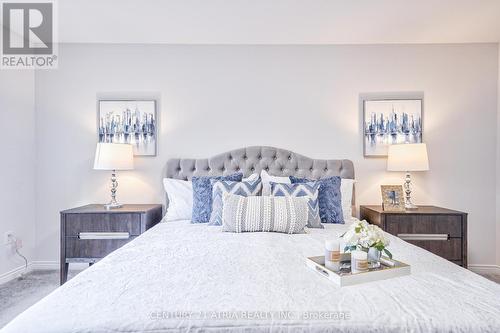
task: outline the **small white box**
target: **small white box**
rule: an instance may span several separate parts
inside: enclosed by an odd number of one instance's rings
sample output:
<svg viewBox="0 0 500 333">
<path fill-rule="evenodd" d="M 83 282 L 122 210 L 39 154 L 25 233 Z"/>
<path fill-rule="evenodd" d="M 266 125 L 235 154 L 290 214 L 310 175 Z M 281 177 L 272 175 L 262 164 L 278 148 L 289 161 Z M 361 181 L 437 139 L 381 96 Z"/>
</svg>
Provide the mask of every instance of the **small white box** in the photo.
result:
<svg viewBox="0 0 500 333">
<path fill-rule="evenodd" d="M 412 274 L 411 273 L 411 268 L 409 265 L 399 261 L 393 260 L 396 264 L 392 267 L 381 264 L 380 268 L 370 270 L 366 272 L 355 273 L 347 272 L 343 270 L 339 272 L 335 272 L 325 267 L 324 256 L 308 257 L 306 262 L 309 267 L 330 280 L 334 282 L 341 287 L 374 281 L 388 279 Z M 341 256 L 341 262 L 350 261 L 350 253 L 343 253 Z"/>
</svg>

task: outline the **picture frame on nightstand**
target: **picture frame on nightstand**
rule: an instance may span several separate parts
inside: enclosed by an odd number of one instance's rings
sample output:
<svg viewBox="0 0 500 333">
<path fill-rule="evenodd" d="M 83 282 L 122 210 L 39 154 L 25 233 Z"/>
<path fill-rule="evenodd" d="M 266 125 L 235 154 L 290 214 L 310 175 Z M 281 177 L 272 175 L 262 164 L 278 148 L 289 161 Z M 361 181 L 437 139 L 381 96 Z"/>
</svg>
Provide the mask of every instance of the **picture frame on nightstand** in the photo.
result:
<svg viewBox="0 0 500 333">
<path fill-rule="evenodd" d="M 405 203 L 402 185 L 381 185 L 382 202 L 382 206 L 384 211 L 405 211 Z"/>
</svg>

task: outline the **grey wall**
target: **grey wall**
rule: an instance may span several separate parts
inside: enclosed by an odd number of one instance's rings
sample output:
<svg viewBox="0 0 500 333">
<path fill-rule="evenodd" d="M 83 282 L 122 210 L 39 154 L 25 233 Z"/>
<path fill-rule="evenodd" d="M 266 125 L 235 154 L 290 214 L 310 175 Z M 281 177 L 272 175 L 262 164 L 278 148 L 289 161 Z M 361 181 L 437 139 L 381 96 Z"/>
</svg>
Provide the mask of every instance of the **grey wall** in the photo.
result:
<svg viewBox="0 0 500 333">
<path fill-rule="evenodd" d="M 1 185 L 0 196 L 0 245 L 0 282 L 3 281 L 3 275 L 23 265 L 24 261 L 14 254 L 10 247 L 4 246 L 4 234 L 9 231 L 13 231 L 24 243 L 24 248 L 20 251 L 31 260 L 33 258 L 35 239 L 35 181 L 34 177 L 35 171 L 35 132 L 34 99 L 34 72 L 29 70 L 0 70 L 0 125 L 2 158 L 0 164 Z"/>
<path fill-rule="evenodd" d="M 469 253 L 471 264 L 494 264 L 496 260 L 495 228 L 496 176 L 498 48 L 496 44 L 385 46 L 178 46 L 155 45 L 60 45 L 59 70 L 36 72 L 37 181 L 37 260 L 57 261 L 59 251 L 59 210 L 91 202 L 105 202 L 108 198 L 108 173 L 91 170 L 96 140 L 96 95 L 135 96 L 154 95 L 161 99 L 159 154 L 157 158 L 137 158 L 135 171 L 120 173 L 119 201 L 128 202 L 163 202 L 161 180 L 165 161 L 171 157 L 205 157 L 234 148 L 250 145 L 271 145 L 289 149 L 316 158 L 349 158 L 354 161 L 357 174 L 357 204 L 380 204 L 380 184 L 402 183 L 403 174 L 385 172 L 385 159 L 363 159 L 358 100 L 360 92 L 423 91 L 425 95 L 424 138 L 428 145 L 431 171 L 415 175 L 414 201 L 419 204 L 434 204 L 470 212 Z"/>
</svg>

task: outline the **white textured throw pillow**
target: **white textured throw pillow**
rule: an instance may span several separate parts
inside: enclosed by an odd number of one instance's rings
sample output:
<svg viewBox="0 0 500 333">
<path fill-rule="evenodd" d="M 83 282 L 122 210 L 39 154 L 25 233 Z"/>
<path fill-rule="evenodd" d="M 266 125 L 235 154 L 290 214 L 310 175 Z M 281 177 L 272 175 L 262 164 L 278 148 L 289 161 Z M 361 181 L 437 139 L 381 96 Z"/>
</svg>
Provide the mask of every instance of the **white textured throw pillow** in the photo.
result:
<svg viewBox="0 0 500 333">
<path fill-rule="evenodd" d="M 343 212 L 344 220 L 345 221 L 349 221 L 352 217 L 352 206 L 353 186 L 356 180 L 352 179 L 346 179 L 342 178 L 341 181 L 341 203 Z"/>
<path fill-rule="evenodd" d="M 270 176 L 265 170 L 261 170 L 262 190 L 262 196 L 270 196 L 271 194 L 271 182 L 276 183 L 292 184 L 289 177 Z"/>
<path fill-rule="evenodd" d="M 223 208 L 222 219 L 223 231 L 240 233 L 241 232 L 256 232 L 260 231 L 269 232 L 278 232 L 291 234 L 298 233 L 303 233 L 308 221 L 308 198 L 304 197 L 288 197 L 254 196 L 245 197 L 233 194 L 223 193 Z"/>
<path fill-rule="evenodd" d="M 168 199 L 168 205 L 166 214 L 164 218 L 165 221 L 187 220 L 191 220 L 192 216 L 193 196 L 192 182 L 189 181 L 167 178 L 163 179 L 164 188 L 167 193 Z"/>
<path fill-rule="evenodd" d="M 242 181 L 247 182 L 251 182 L 255 181 L 260 178 L 260 175 L 258 173 L 254 173 L 252 174 L 247 177 L 242 179 Z"/>
</svg>

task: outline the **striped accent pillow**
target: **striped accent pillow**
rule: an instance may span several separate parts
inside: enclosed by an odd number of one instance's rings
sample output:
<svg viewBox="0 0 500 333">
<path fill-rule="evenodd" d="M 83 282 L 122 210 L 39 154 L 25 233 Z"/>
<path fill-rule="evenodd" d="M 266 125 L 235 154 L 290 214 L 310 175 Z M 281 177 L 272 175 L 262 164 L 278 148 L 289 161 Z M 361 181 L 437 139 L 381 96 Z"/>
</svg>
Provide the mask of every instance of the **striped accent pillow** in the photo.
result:
<svg viewBox="0 0 500 333">
<path fill-rule="evenodd" d="M 317 228 L 322 229 L 324 228 L 321 222 L 319 206 L 319 194 L 320 182 L 308 182 L 306 183 L 289 184 L 279 183 L 271 183 L 271 190 L 272 196 L 299 197 L 304 197 L 308 199 L 308 203 L 309 211 L 307 227 L 312 228 Z"/>
<path fill-rule="evenodd" d="M 223 193 L 223 208 L 222 219 L 223 231 L 240 233 L 241 232 L 255 232 L 259 231 L 270 232 L 278 232 L 291 234 L 298 233 L 303 233 L 308 220 L 308 206 L 306 198 L 294 197 L 282 197 L 262 196 L 244 197 L 231 194 Z"/>
<path fill-rule="evenodd" d="M 218 226 L 222 225 L 222 210 L 223 206 L 222 193 L 229 193 L 238 195 L 246 197 L 249 196 L 256 196 L 261 194 L 262 187 L 262 183 L 259 176 L 259 178 L 249 180 L 240 182 L 233 181 L 215 180 L 211 180 L 212 186 L 212 209 L 210 218 L 209 225 L 213 225 Z"/>
</svg>

